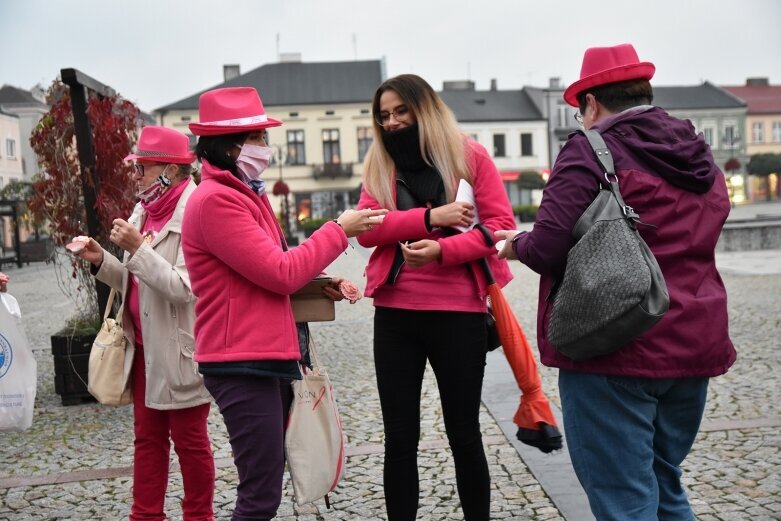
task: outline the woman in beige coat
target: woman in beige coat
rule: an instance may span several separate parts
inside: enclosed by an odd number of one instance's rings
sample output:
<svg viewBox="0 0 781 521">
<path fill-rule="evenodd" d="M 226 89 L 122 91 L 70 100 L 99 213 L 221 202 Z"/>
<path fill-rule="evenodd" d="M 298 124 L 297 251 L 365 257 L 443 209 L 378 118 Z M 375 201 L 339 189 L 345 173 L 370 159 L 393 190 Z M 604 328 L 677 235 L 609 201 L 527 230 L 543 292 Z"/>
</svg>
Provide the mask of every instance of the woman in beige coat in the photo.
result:
<svg viewBox="0 0 781 521">
<path fill-rule="evenodd" d="M 109 239 L 125 251 L 122 262 L 101 248 L 92 238 L 77 255 L 92 263 L 95 277 L 123 293 L 123 320 L 125 335 L 136 347 L 133 365 L 134 423 L 134 482 L 130 520 L 165 520 L 164 508 L 171 438 L 180 463 L 184 489 L 182 505 L 185 521 L 213 519 L 214 467 L 207 425 L 211 399 L 193 360 L 194 298 L 181 247 L 181 224 L 187 200 L 196 187 L 190 178 L 194 156 L 189 150 L 188 137 L 172 129 L 150 126 L 142 129 L 137 152 L 128 156 L 125 160 L 135 160 L 139 202 L 129 220 L 115 219 Z"/>
</svg>

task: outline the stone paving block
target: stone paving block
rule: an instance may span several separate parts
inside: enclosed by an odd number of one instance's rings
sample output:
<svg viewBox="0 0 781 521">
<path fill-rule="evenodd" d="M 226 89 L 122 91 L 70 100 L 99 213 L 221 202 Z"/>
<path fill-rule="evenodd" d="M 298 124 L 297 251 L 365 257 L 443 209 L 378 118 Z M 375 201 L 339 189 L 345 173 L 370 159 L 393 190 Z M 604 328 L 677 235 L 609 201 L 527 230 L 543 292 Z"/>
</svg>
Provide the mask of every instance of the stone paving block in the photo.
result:
<svg viewBox="0 0 781 521">
<path fill-rule="evenodd" d="M 728 426 L 746 420 L 781 418 L 778 396 L 781 381 L 778 339 L 781 335 L 781 276 L 724 276 L 730 303 L 730 328 L 739 358 L 730 372 L 711 381 L 703 428 L 683 466 L 683 479 L 698 519 L 708 521 L 723 519 L 781 519 L 781 438 L 778 425 L 745 429 Z M 49 336 L 60 328 L 74 307 L 59 291 L 50 266 L 34 265 L 22 269 L 10 268 L 11 291 L 19 300 L 38 366 L 38 392 L 33 427 L 24 433 L 4 433 L 0 457 L 0 479 L 54 476 L 91 469 L 126 469 L 132 465 L 132 411 L 130 407 L 112 408 L 91 404 L 63 407 L 53 388 L 53 359 L 50 353 Z M 312 324 L 312 330 L 333 380 L 349 447 L 359 450 L 381 450 L 383 435 L 372 353 L 372 302 L 365 299 L 354 305 L 337 304 L 337 322 Z M 29 521 L 59 519 L 125 519 L 129 511 L 132 477 L 125 471 L 118 476 L 95 480 L 0 488 L 0 520 Z M 422 390 L 421 441 L 435 446 L 420 450 L 421 519 L 440 521 L 461 519 L 451 455 L 446 442 L 435 379 L 428 368 Z M 382 452 L 350 456 L 345 479 L 333 495 L 334 509 L 326 510 L 323 502 L 300 508 L 295 507 L 288 482 L 278 518 L 284 521 L 311 519 L 361 521 L 385 518 L 382 482 Z M 492 519 L 564 519 L 510 444 L 488 445 L 486 449 L 492 481 Z M 215 519 L 228 519 L 235 500 L 236 476 L 226 432 L 217 408 L 213 406 L 208 419 L 214 457 L 229 464 L 216 470 Z M 519 264 L 511 264 L 516 279 L 504 292 L 532 343 L 536 333 L 537 276 Z M 344 275 L 361 284 L 364 259 L 353 250 L 328 269 L 330 273 Z M 181 474 L 172 473 L 167 499 L 171 519 L 181 519 Z M 554 404 L 559 405 L 556 370 L 539 366 L 544 390 Z M 503 433 L 487 409 L 480 409 L 485 438 Z M 706 431 L 710 421 L 727 422 L 726 430 Z M 511 404 L 518 396 L 505 398 Z"/>
</svg>

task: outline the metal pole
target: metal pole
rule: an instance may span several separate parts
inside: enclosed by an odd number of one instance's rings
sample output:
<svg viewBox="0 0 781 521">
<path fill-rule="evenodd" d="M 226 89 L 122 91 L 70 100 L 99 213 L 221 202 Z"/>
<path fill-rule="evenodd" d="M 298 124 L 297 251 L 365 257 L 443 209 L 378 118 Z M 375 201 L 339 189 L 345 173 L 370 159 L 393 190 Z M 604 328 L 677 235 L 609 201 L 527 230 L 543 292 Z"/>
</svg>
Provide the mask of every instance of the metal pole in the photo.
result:
<svg viewBox="0 0 781 521">
<path fill-rule="evenodd" d="M 62 81 L 70 87 L 71 101 L 78 155 L 82 174 L 81 178 L 87 224 L 88 235 L 99 241 L 100 230 L 98 217 L 96 211 L 96 194 L 100 191 L 99 182 L 95 170 L 96 161 L 93 143 L 91 127 L 87 114 L 87 86 L 99 95 L 110 96 L 114 94 L 113 90 L 75 69 L 61 69 Z M 97 297 L 100 316 L 103 316 L 110 291 L 107 285 L 95 279 Z"/>
</svg>

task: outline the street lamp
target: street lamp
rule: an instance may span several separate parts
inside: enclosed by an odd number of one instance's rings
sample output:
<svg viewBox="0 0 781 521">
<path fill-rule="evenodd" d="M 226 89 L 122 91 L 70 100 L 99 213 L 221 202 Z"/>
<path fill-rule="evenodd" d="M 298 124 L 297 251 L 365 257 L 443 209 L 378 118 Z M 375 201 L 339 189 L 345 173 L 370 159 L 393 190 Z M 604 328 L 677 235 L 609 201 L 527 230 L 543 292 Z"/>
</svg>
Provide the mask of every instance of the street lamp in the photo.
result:
<svg viewBox="0 0 781 521">
<path fill-rule="evenodd" d="M 281 145 L 273 145 L 275 158 L 279 166 L 279 180 L 273 185 L 272 192 L 273 195 L 282 197 L 281 214 L 281 225 L 283 233 L 289 243 L 290 234 L 289 205 L 288 196 L 290 192 L 289 186 L 283 181 L 283 164 L 286 157 L 286 149 Z"/>
<path fill-rule="evenodd" d="M 746 180 L 740 172 L 734 173 L 740 170 L 741 166 L 740 160 L 736 158 L 735 149 L 741 145 L 741 137 L 735 131 L 735 127 L 731 126 L 727 126 L 722 141 L 723 145 L 729 148 L 730 157 L 724 165 L 724 169 L 728 178 L 728 186 L 730 197 L 731 206 L 734 207 L 736 203 L 743 203 L 746 199 L 746 189 L 745 184 Z M 739 150 L 737 155 L 741 155 Z"/>
</svg>

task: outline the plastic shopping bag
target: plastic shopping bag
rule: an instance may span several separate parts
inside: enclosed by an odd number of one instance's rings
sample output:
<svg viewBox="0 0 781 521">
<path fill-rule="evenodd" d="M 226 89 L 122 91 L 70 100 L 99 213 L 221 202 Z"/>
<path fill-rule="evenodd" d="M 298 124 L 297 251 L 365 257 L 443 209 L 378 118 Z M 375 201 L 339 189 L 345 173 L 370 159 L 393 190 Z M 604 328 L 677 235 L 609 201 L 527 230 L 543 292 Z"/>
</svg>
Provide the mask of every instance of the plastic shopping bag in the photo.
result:
<svg viewBox="0 0 781 521">
<path fill-rule="evenodd" d="M 27 340 L 21 321 L 21 311 L 15 298 L 7 293 L 0 293 L 0 431 L 23 431 L 31 426 L 36 392 L 37 374 L 37 365 Z"/>
</svg>

